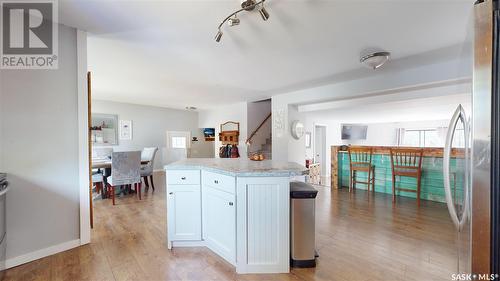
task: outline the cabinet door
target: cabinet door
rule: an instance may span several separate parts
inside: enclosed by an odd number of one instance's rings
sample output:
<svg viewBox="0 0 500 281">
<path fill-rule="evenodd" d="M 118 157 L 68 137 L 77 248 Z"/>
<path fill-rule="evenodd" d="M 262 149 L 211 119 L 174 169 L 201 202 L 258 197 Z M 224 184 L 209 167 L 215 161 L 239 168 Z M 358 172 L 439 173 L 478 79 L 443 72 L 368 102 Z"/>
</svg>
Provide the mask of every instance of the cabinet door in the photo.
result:
<svg viewBox="0 0 500 281">
<path fill-rule="evenodd" d="M 201 198 L 200 185 L 169 185 L 167 189 L 167 207 L 168 229 L 168 241 L 197 241 L 201 240 Z"/>
<path fill-rule="evenodd" d="M 219 190 L 205 185 L 203 188 L 203 196 L 204 222 L 203 227 L 204 237 L 208 247 L 226 260 L 234 265 L 236 261 L 236 212 L 235 195 L 225 192 Z"/>
</svg>

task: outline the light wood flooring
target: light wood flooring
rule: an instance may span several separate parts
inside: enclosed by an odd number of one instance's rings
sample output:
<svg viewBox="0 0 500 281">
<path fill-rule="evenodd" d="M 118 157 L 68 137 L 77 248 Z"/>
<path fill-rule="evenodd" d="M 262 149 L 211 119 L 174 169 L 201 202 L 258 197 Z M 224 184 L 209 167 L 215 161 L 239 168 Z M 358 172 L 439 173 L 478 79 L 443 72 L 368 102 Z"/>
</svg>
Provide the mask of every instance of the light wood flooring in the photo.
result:
<svg viewBox="0 0 500 281">
<path fill-rule="evenodd" d="M 453 268 L 455 251 L 453 227 L 444 204 L 422 201 L 421 207 L 417 209 L 415 199 L 399 198 L 394 208 L 389 195 L 381 194 L 369 195 L 361 190 L 352 195 L 346 190 L 332 191 L 326 187 L 318 187 L 319 193 L 317 200 L 317 248 L 320 256 L 315 269 L 292 269 L 291 274 L 263 275 L 237 275 L 233 267 L 208 249 L 202 248 L 179 248 L 169 251 L 166 246 L 166 210 L 164 177 L 161 173 L 155 176 L 156 190 L 153 194 L 150 189 L 140 202 L 134 195 L 117 198 L 117 205 L 113 207 L 110 200 L 96 200 L 95 205 L 95 227 L 92 233 L 92 243 L 78 248 L 7 270 L 5 280 L 290 280 L 348 280 L 365 281 L 384 280 L 450 280 Z"/>
</svg>

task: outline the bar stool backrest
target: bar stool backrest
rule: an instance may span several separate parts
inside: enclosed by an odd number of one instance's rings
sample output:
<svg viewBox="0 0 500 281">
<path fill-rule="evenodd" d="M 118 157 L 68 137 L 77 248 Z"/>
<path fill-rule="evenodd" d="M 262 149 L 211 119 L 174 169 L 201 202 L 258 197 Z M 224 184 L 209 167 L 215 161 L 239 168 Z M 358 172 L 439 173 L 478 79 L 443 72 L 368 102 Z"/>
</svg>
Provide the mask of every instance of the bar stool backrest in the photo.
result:
<svg viewBox="0 0 500 281">
<path fill-rule="evenodd" d="M 350 164 L 351 168 L 354 164 L 354 166 L 359 165 L 371 165 L 372 160 L 373 148 L 371 147 L 349 147 L 348 149 Z"/>
<path fill-rule="evenodd" d="M 423 155 L 423 149 L 419 148 L 391 148 L 390 152 L 391 154 L 391 163 L 393 171 L 396 169 L 412 169 L 420 172 L 421 170 Z"/>
</svg>

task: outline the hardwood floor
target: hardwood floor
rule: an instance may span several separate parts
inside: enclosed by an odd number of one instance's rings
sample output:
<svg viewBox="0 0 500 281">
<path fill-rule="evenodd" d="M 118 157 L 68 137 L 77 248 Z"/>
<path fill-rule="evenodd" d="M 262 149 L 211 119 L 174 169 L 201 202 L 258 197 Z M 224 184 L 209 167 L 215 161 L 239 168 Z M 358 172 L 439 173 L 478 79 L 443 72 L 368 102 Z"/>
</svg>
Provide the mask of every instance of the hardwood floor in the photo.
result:
<svg viewBox="0 0 500 281">
<path fill-rule="evenodd" d="M 133 195 L 117 198 L 115 207 L 110 200 L 95 200 L 95 218 L 91 244 L 7 270 L 5 280 L 286 280 L 371 280 L 450 280 L 454 262 L 455 249 L 454 242 L 456 237 L 445 204 L 423 201 L 421 207 L 417 209 L 415 199 L 399 198 L 394 209 L 390 195 L 382 194 L 370 195 L 360 190 L 350 195 L 347 190 L 333 191 L 326 187 L 318 187 L 319 193 L 317 200 L 317 248 L 320 256 L 315 269 L 292 269 L 291 274 L 263 275 L 237 275 L 233 267 L 208 249 L 202 248 L 175 248 L 170 252 L 166 246 L 166 212 L 164 175 L 155 174 L 156 192 L 144 192 L 141 202 Z"/>
</svg>

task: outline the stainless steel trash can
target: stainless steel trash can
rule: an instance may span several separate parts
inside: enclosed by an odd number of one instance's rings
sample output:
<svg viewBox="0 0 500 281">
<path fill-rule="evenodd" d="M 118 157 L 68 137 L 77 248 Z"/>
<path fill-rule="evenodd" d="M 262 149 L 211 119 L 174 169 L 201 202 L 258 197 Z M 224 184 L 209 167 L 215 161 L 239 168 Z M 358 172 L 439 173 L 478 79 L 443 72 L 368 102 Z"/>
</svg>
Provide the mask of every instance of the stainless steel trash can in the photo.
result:
<svg viewBox="0 0 500 281">
<path fill-rule="evenodd" d="M 291 248 L 291 267 L 316 267 L 315 237 L 315 201 L 318 191 L 309 184 L 301 182 L 291 182 L 290 187 L 290 221 Z"/>
</svg>

